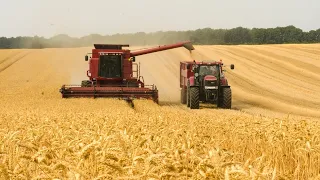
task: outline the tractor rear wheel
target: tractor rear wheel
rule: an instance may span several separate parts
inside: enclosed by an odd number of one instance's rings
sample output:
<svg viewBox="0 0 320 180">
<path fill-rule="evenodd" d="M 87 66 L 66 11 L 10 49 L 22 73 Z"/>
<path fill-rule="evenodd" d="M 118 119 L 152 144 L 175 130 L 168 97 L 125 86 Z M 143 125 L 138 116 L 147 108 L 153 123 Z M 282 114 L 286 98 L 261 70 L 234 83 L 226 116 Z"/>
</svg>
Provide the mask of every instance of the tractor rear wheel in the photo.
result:
<svg viewBox="0 0 320 180">
<path fill-rule="evenodd" d="M 197 87 L 191 87 L 190 90 L 190 108 L 193 109 L 199 109 L 199 102 L 200 104 L 199 97 L 199 88 Z"/>
<path fill-rule="evenodd" d="M 186 104 L 187 100 L 186 102 L 186 90 L 187 89 L 183 88 L 181 90 L 181 102 L 182 104 Z"/>
<path fill-rule="evenodd" d="M 231 88 L 223 88 L 222 91 L 222 95 L 220 99 L 220 101 L 218 107 L 220 107 L 226 109 L 231 109 L 232 99 L 232 93 Z"/>
</svg>

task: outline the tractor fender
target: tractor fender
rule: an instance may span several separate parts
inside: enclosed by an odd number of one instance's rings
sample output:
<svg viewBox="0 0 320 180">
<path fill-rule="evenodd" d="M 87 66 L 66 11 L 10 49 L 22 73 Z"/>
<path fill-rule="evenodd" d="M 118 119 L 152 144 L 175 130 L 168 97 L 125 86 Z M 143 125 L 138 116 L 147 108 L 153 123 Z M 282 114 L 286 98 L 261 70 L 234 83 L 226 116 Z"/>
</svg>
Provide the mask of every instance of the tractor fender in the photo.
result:
<svg viewBox="0 0 320 180">
<path fill-rule="evenodd" d="M 190 86 L 194 86 L 195 84 L 195 80 L 194 76 L 191 76 L 188 80 L 189 87 Z"/>
<path fill-rule="evenodd" d="M 220 82 L 222 86 L 223 85 L 228 86 L 228 80 L 225 78 L 221 78 Z"/>
</svg>

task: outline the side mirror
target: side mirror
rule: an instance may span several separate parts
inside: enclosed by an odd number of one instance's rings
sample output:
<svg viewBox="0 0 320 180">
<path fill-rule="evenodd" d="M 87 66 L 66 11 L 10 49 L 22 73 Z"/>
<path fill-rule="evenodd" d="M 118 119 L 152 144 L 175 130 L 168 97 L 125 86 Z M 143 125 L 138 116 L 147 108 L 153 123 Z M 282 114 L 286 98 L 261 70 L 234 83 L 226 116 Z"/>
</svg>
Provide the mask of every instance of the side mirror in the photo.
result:
<svg viewBox="0 0 320 180">
<path fill-rule="evenodd" d="M 135 62 L 135 56 L 132 57 L 132 62 Z"/>
<path fill-rule="evenodd" d="M 88 61 L 88 55 L 85 56 L 85 61 Z"/>
<path fill-rule="evenodd" d="M 234 64 L 231 64 L 230 68 L 233 69 L 234 69 Z"/>
<path fill-rule="evenodd" d="M 195 72 L 197 70 L 198 66 L 195 64 L 192 65 L 192 70 L 190 71 Z"/>
<path fill-rule="evenodd" d="M 192 65 L 192 70 L 190 71 L 194 72 L 199 70 L 198 69 L 199 66 L 195 64 Z"/>
</svg>

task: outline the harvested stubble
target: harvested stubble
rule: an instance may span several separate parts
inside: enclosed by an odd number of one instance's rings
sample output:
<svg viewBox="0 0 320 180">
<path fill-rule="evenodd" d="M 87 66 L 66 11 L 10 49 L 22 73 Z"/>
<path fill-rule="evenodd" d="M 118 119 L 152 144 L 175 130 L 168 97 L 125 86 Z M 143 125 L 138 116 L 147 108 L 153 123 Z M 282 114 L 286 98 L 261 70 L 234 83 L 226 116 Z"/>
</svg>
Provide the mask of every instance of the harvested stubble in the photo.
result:
<svg viewBox="0 0 320 180">
<path fill-rule="evenodd" d="M 135 101 L 135 109 L 131 109 L 124 101 L 102 99 L 92 100 L 81 99 L 75 100 L 61 100 L 59 104 L 54 103 L 49 100 L 46 107 L 39 108 L 37 103 L 21 109 L 4 108 L 1 113 L 0 152 L 1 174 L 2 178 L 23 179 L 115 179 L 183 179 L 192 178 L 205 179 L 205 177 L 212 179 L 250 179 L 254 178 L 269 179 L 304 179 L 317 177 L 320 171 L 319 150 L 319 123 L 293 119 L 269 119 L 261 117 L 255 117 L 239 112 L 216 110 L 210 110 L 211 114 L 204 110 L 200 110 L 194 113 L 179 105 L 164 106 L 160 107 L 148 101 Z M 90 106 L 86 105 L 90 100 Z"/>
</svg>

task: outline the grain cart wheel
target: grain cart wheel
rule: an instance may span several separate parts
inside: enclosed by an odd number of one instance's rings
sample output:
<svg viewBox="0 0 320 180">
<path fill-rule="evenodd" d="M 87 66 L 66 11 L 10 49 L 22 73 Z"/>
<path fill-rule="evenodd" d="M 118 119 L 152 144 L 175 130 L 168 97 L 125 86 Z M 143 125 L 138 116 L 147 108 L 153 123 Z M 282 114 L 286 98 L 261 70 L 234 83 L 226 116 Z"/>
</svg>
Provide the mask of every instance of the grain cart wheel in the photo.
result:
<svg viewBox="0 0 320 180">
<path fill-rule="evenodd" d="M 182 104 L 186 104 L 187 100 L 186 102 L 186 90 L 187 89 L 183 88 L 181 90 L 181 102 Z"/>
<path fill-rule="evenodd" d="M 199 88 L 197 87 L 191 87 L 190 90 L 190 108 L 193 109 L 199 109 Z"/>
<path fill-rule="evenodd" d="M 186 101 L 187 107 L 190 107 L 190 89 L 188 86 L 186 94 Z"/>
<path fill-rule="evenodd" d="M 190 107 L 190 83 L 188 80 L 186 91 L 186 101 L 187 107 Z"/>
<path fill-rule="evenodd" d="M 218 107 L 220 107 L 226 109 L 231 109 L 232 99 L 232 93 L 231 88 L 223 88 L 222 91 L 222 95 L 220 99 L 220 102 Z"/>
</svg>

